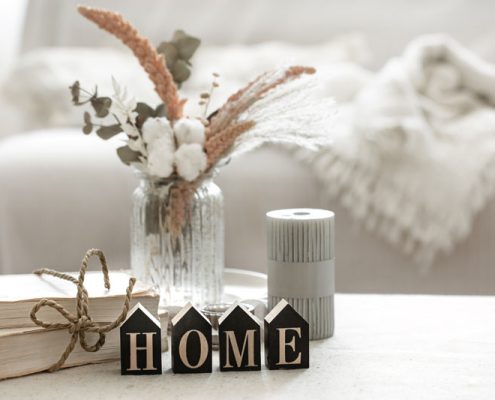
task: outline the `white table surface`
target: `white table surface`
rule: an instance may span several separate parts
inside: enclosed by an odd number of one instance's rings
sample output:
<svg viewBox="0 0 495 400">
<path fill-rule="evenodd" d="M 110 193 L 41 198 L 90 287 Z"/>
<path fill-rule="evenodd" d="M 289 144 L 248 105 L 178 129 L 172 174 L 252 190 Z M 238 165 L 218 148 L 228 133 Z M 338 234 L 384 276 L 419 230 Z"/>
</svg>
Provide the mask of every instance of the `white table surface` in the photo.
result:
<svg viewBox="0 0 495 400">
<path fill-rule="evenodd" d="M 261 372 L 219 372 L 218 367 L 218 353 L 214 352 L 214 372 L 209 374 L 174 375 L 170 369 L 170 353 L 164 353 L 164 373 L 160 376 L 121 376 L 119 362 L 71 368 L 54 373 L 44 373 L 0 382 L 0 399 L 72 399 L 172 399 L 176 400 L 193 398 L 258 399 L 415 399 L 462 399 L 495 400 L 495 297 L 410 296 L 398 295 L 336 295 L 336 330 L 334 338 L 310 343 L 310 370 L 270 371 L 263 366 Z"/>
</svg>

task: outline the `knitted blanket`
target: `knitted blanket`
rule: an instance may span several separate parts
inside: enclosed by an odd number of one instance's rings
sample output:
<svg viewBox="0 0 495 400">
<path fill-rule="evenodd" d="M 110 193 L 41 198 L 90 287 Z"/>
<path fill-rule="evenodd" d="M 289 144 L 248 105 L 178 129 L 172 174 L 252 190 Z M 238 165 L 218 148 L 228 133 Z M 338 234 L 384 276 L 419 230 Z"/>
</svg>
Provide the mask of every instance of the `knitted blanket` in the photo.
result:
<svg viewBox="0 0 495 400">
<path fill-rule="evenodd" d="M 342 88 L 356 86 L 356 82 L 363 83 L 352 93 L 345 93 L 348 101 L 341 102 L 340 112 L 330 145 L 322 147 L 317 153 L 301 152 L 300 156 L 312 166 L 332 195 L 336 196 L 355 218 L 362 221 L 367 228 L 376 232 L 414 257 L 421 266 L 430 266 L 438 252 L 449 252 L 454 245 L 469 234 L 474 216 L 485 204 L 495 189 L 495 69 L 451 39 L 444 36 L 424 36 L 412 42 L 401 57 L 391 60 L 376 76 L 368 77 L 361 72 L 351 73 L 347 70 L 342 76 L 333 76 L 332 83 L 339 82 L 337 91 L 334 85 L 327 83 L 327 93 L 342 97 Z"/>
</svg>

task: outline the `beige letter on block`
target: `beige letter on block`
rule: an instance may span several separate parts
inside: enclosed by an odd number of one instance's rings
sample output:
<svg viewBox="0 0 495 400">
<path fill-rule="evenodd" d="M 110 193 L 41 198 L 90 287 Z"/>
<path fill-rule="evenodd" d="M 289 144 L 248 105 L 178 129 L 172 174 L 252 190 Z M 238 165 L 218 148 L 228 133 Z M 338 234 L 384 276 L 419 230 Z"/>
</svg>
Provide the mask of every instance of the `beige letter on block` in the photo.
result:
<svg viewBox="0 0 495 400">
<path fill-rule="evenodd" d="M 194 369 L 201 367 L 207 359 L 208 353 L 208 345 L 207 340 L 203 333 L 197 330 L 188 330 L 182 337 L 179 343 L 179 355 L 181 360 L 183 364 L 189 368 Z M 187 354 L 187 342 L 189 335 L 193 332 L 197 333 L 200 341 L 200 356 L 198 362 L 194 365 L 190 365 Z"/>
<path fill-rule="evenodd" d="M 256 367 L 254 359 L 255 357 L 254 351 L 255 330 L 247 330 L 246 333 L 241 350 L 239 350 L 239 347 L 235 337 L 234 331 L 225 331 L 226 337 L 226 364 L 223 366 L 226 368 L 230 368 L 234 367 L 230 363 L 229 350 L 230 346 L 229 343 L 233 344 L 232 345 L 232 351 L 238 368 L 241 366 L 242 361 L 247 345 L 248 357 L 248 367 Z"/>
<path fill-rule="evenodd" d="M 297 328 L 276 328 L 279 332 L 279 360 L 277 365 L 284 365 L 297 364 L 301 363 L 301 351 L 293 362 L 288 362 L 286 359 L 286 347 L 290 347 L 295 352 L 295 335 L 290 342 L 286 343 L 286 331 L 291 330 L 295 331 L 301 339 L 301 328 Z"/>
<path fill-rule="evenodd" d="M 146 368 L 143 370 L 156 370 L 153 364 L 153 335 L 155 335 L 155 332 L 145 332 L 144 335 L 146 335 L 146 347 L 137 347 L 137 340 L 136 340 L 138 333 L 127 333 L 130 337 L 130 368 L 127 369 L 127 371 L 137 371 L 142 370 L 137 367 L 137 351 L 142 350 L 146 351 Z"/>
</svg>

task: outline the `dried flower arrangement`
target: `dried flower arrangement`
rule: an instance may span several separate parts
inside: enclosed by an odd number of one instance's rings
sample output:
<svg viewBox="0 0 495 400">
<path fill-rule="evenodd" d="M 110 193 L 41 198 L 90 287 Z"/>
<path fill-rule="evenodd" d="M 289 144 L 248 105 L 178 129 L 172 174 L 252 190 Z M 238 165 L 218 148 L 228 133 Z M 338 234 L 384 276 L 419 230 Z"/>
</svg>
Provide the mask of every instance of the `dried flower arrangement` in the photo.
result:
<svg viewBox="0 0 495 400">
<path fill-rule="evenodd" d="M 311 95 L 317 84 L 310 76 L 315 73 L 315 68 L 298 66 L 282 68 L 262 74 L 230 97 L 223 106 L 206 118 L 211 91 L 218 85 L 216 73 L 210 92 L 200 94 L 200 104 L 204 106 L 204 116 L 195 118 L 184 116 L 183 109 L 186 99 L 179 99 L 178 88 L 190 75 L 190 60 L 200 44 L 200 40 L 178 30 L 171 41 L 162 43 L 156 48 L 119 14 L 105 10 L 79 6 L 79 13 L 119 39 L 133 52 L 153 83 L 156 91 L 163 103 L 154 107 L 142 102 L 138 102 L 113 78 L 113 97 L 99 97 L 96 89 L 92 92 L 84 90 L 77 81 L 70 88 L 74 105 L 91 104 L 95 117 L 101 119 L 112 115 L 116 123 L 108 125 L 96 124 L 88 111 L 84 113 L 83 133 L 88 134 L 97 126 L 96 134 L 104 140 L 124 132 L 127 138 L 127 144 L 116 151 L 122 161 L 158 178 L 173 178 L 175 182 L 170 190 L 170 201 L 168 205 L 169 228 L 172 235 L 177 236 L 187 218 L 188 205 L 195 190 L 204 178 L 223 161 L 267 142 L 282 142 L 311 147 L 316 146 L 320 140 L 325 140 L 333 113 L 333 102 L 329 99 L 316 99 Z"/>
</svg>

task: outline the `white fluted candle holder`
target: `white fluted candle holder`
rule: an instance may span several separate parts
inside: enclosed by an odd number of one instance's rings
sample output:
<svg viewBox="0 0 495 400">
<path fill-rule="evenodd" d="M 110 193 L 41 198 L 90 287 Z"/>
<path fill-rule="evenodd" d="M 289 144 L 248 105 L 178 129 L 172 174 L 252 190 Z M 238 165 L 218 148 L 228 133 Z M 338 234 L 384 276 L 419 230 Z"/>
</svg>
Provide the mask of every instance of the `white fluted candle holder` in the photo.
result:
<svg viewBox="0 0 495 400">
<path fill-rule="evenodd" d="M 287 300 L 308 322 L 310 326 L 310 339 L 321 339 L 333 336 L 334 328 L 334 294 L 335 290 L 334 239 L 334 213 L 328 210 L 316 209 L 287 209 L 268 212 L 266 216 L 267 232 L 268 280 L 268 306 L 270 310 L 283 298 Z"/>
</svg>

